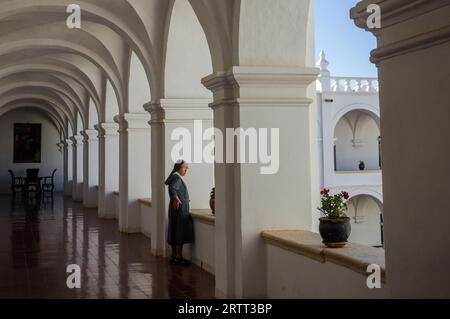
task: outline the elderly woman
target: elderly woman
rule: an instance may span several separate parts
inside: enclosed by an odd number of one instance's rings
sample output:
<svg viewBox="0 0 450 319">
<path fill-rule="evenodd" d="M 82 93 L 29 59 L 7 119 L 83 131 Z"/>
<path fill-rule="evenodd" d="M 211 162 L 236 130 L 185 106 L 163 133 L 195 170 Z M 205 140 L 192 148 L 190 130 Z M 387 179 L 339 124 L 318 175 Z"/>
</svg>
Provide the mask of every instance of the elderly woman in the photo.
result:
<svg viewBox="0 0 450 319">
<path fill-rule="evenodd" d="M 168 217 L 168 243 L 172 248 L 172 255 L 170 259 L 171 263 L 184 265 L 188 265 L 191 263 L 183 258 L 183 244 L 193 243 L 193 223 L 189 207 L 189 195 L 186 185 L 183 180 L 183 176 L 185 176 L 188 169 L 188 164 L 182 160 L 176 162 L 173 170 L 167 179 L 165 183 L 168 187 L 170 199 Z"/>
</svg>

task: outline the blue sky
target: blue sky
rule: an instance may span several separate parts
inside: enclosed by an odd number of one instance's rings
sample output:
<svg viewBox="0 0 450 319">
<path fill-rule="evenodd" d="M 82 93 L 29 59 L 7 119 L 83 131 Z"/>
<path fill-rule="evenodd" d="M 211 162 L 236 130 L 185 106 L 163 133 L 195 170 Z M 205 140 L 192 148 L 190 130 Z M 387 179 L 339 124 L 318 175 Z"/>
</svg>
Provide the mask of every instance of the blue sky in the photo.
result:
<svg viewBox="0 0 450 319">
<path fill-rule="evenodd" d="M 376 47 L 376 39 L 372 34 L 356 27 L 353 22 L 349 17 L 349 10 L 360 0 L 314 0 L 315 4 L 316 34 L 316 56 L 318 57 L 321 50 L 325 51 L 327 59 L 330 63 L 329 69 L 332 76 L 377 77 L 377 68 L 369 61 L 370 51 Z"/>
</svg>

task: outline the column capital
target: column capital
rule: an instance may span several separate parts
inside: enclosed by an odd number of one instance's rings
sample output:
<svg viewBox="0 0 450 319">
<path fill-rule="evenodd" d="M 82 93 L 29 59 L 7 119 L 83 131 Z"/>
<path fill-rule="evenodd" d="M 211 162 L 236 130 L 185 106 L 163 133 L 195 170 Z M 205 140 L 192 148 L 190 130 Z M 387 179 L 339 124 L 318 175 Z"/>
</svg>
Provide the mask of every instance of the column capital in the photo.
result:
<svg viewBox="0 0 450 319">
<path fill-rule="evenodd" d="M 181 122 L 199 120 L 212 121 L 212 115 L 211 110 L 207 107 L 214 101 L 210 98 L 177 98 L 175 99 L 162 99 L 158 102 L 152 102 L 145 105 L 145 109 L 151 114 L 151 119 L 150 124 L 153 124 L 167 122 Z"/>
<path fill-rule="evenodd" d="M 67 147 L 72 146 L 73 142 L 71 139 L 68 139 L 64 140 L 64 142 L 66 146 Z"/>
<path fill-rule="evenodd" d="M 448 17 L 450 13 L 450 8 L 448 0 L 421 1 L 417 0 L 413 1 L 409 0 L 365 0 L 360 2 L 350 10 L 350 17 L 353 19 L 356 26 L 374 34 L 377 37 L 378 47 L 371 52 L 371 61 L 377 65 L 384 60 L 389 59 L 408 52 L 408 53 L 441 44 L 448 41 L 450 34 L 450 28 L 448 25 Z M 379 28 L 372 27 L 368 22 L 373 14 L 373 10 L 368 10 L 370 5 L 378 5 L 381 16 Z"/>
<path fill-rule="evenodd" d="M 228 71 L 215 73 L 202 79 L 203 85 L 214 93 L 214 102 L 209 106 L 213 108 L 219 105 L 237 106 L 235 105 L 257 106 L 261 107 L 268 106 L 308 106 L 313 102 L 312 98 L 308 97 L 308 87 L 316 81 L 320 72 L 319 68 L 299 67 L 248 67 L 241 66 L 230 68 Z"/>
<path fill-rule="evenodd" d="M 114 121 L 119 124 L 119 132 L 127 131 L 132 130 L 141 130 L 150 129 L 150 127 L 148 123 L 150 119 L 150 115 L 146 113 L 126 113 L 124 114 L 118 115 L 114 117 Z"/>
<path fill-rule="evenodd" d="M 100 123 L 94 126 L 96 130 L 97 130 L 99 135 L 98 136 L 99 138 L 103 138 L 107 136 L 118 136 L 119 134 L 118 129 L 119 131 L 119 126 L 117 123 L 113 122 L 106 122 L 104 123 Z"/>
<path fill-rule="evenodd" d="M 73 146 L 75 146 L 79 144 L 82 144 L 83 142 L 84 137 L 81 135 L 77 135 L 70 137 L 70 138 L 72 142 Z"/>
<path fill-rule="evenodd" d="M 98 140 L 98 131 L 97 131 L 93 129 L 90 129 L 82 131 L 79 133 L 84 137 L 83 142 L 86 142 Z"/>
<path fill-rule="evenodd" d="M 61 152 L 67 148 L 67 143 L 64 141 L 60 141 L 60 142 L 55 145 L 57 145 L 60 152 Z"/>
<path fill-rule="evenodd" d="M 144 105 L 144 109 L 148 112 L 150 113 L 151 119 L 149 123 L 150 125 L 159 123 L 163 123 L 165 118 L 165 111 L 160 102 L 154 101 L 152 101 L 145 104 Z"/>
</svg>

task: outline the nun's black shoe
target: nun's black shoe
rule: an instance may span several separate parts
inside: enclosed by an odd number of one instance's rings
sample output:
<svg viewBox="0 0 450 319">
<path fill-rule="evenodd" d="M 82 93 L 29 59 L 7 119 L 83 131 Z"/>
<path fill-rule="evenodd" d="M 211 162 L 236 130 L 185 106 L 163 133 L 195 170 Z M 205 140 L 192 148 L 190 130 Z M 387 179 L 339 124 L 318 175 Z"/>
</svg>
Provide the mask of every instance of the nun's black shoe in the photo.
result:
<svg viewBox="0 0 450 319">
<path fill-rule="evenodd" d="M 174 257 L 176 256 L 171 256 L 170 259 L 170 263 L 173 264 L 177 264 L 178 262 L 178 258 Z"/>
<path fill-rule="evenodd" d="M 183 258 L 178 258 L 177 260 L 177 264 L 185 266 L 189 266 L 191 263 L 191 262 Z"/>
</svg>

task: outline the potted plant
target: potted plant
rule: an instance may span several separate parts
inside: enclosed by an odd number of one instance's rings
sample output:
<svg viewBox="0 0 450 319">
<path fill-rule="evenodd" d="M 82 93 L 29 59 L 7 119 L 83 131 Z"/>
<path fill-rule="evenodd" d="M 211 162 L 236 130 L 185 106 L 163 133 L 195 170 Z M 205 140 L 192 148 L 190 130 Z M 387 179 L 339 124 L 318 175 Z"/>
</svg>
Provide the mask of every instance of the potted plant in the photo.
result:
<svg viewBox="0 0 450 319">
<path fill-rule="evenodd" d="M 365 170 L 365 165 L 364 161 L 359 161 L 359 169 L 362 170 L 360 171 Z"/>
<path fill-rule="evenodd" d="M 215 188 L 216 187 L 212 188 L 210 195 L 210 200 L 209 204 L 212 211 L 212 214 L 215 214 Z"/>
<path fill-rule="evenodd" d="M 344 247 L 351 232 L 350 219 L 346 214 L 347 208 L 347 201 L 349 198 L 349 194 L 344 191 L 338 194 L 331 195 L 329 189 L 325 188 L 321 191 L 321 202 L 322 206 L 318 208 L 324 216 L 320 218 L 319 231 L 325 245 L 331 248 L 339 248 Z"/>
</svg>

